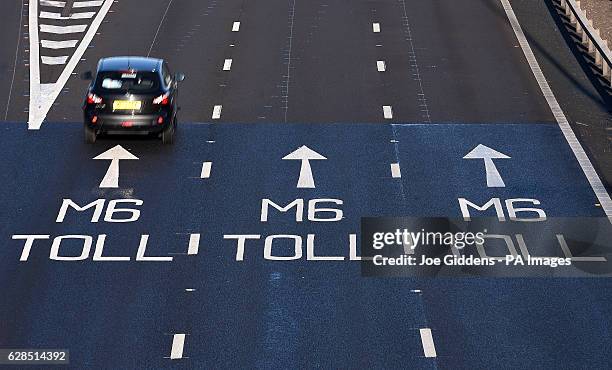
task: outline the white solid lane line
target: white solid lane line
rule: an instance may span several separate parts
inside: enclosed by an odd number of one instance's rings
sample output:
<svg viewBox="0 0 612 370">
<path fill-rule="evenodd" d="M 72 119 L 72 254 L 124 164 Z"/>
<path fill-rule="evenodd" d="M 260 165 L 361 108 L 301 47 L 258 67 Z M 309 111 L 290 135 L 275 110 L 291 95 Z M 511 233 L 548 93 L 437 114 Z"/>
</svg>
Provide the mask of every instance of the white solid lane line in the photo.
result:
<svg viewBox="0 0 612 370">
<path fill-rule="evenodd" d="M 188 255 L 197 255 L 199 250 L 200 236 L 200 234 L 190 234 L 189 244 L 188 249 Z"/>
<path fill-rule="evenodd" d="M 421 328 L 420 331 L 421 340 L 425 357 L 432 358 L 437 356 L 434 343 L 433 340 L 431 329 L 427 328 Z"/>
<path fill-rule="evenodd" d="M 372 24 L 373 32 L 375 33 L 379 33 L 381 31 L 380 27 L 380 23 L 374 23 Z"/>
<path fill-rule="evenodd" d="M 529 44 L 517 18 L 508 0 L 500 0 L 529 65 L 550 108 L 564 136 L 583 171 L 608 219 L 612 222 L 612 200 L 606 189 L 589 159 L 584 149 L 578 140 L 569 123 L 545 77 Z"/>
<path fill-rule="evenodd" d="M 392 107 L 388 105 L 384 105 L 386 106 L 383 106 L 383 114 L 385 119 L 392 119 L 393 117 Z"/>
<path fill-rule="evenodd" d="M 40 14 L 40 18 L 43 19 L 65 20 L 86 19 L 90 19 L 97 13 L 93 12 L 80 12 L 74 13 L 69 16 L 62 16 L 61 13 L 41 11 Z"/>
<path fill-rule="evenodd" d="M 240 28 L 240 23 L 242 22 L 237 21 L 233 23 L 232 28 L 232 32 L 238 32 Z"/>
<path fill-rule="evenodd" d="M 172 347 L 171 350 L 170 359 L 180 359 L 183 357 L 183 353 L 185 338 L 185 334 L 174 334 L 173 337 Z"/>
<path fill-rule="evenodd" d="M 43 64 L 50 65 L 65 65 L 68 59 L 68 56 L 61 56 L 53 57 L 45 56 L 41 56 L 41 60 Z"/>
<path fill-rule="evenodd" d="M 78 40 L 52 41 L 54 40 L 41 40 L 41 45 L 43 48 L 52 49 L 58 49 L 73 48 L 77 46 Z"/>
<path fill-rule="evenodd" d="M 40 27 L 40 31 L 44 33 L 60 34 L 81 33 L 87 29 L 87 25 L 79 25 L 61 26 L 41 24 Z"/>
<path fill-rule="evenodd" d="M 213 109 L 212 118 L 213 119 L 218 119 L 221 117 L 222 105 L 215 105 Z"/>
<path fill-rule="evenodd" d="M 203 162 L 201 172 L 201 179 L 210 178 L 212 163 L 213 162 Z"/>
<path fill-rule="evenodd" d="M 232 59 L 225 59 L 223 67 L 224 72 L 225 71 L 229 71 L 231 68 L 232 63 Z"/>
<path fill-rule="evenodd" d="M 379 72 L 383 72 L 386 71 L 386 65 L 385 61 L 377 61 L 377 69 Z"/>
<path fill-rule="evenodd" d="M 394 163 L 390 164 L 392 178 L 401 178 L 401 171 L 399 163 Z"/>
</svg>

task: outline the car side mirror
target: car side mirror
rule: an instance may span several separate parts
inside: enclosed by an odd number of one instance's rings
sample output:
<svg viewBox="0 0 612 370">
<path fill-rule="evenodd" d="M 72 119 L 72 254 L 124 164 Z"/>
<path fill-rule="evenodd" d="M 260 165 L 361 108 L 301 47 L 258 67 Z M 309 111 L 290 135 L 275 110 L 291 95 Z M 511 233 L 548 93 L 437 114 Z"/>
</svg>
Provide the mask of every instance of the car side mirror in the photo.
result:
<svg viewBox="0 0 612 370">
<path fill-rule="evenodd" d="M 91 71 L 87 71 L 81 74 L 81 79 L 86 80 L 93 80 L 93 75 Z"/>
<path fill-rule="evenodd" d="M 182 73 L 176 73 L 175 77 L 175 81 L 178 82 L 180 82 L 184 81 L 185 77 L 186 76 Z"/>
</svg>

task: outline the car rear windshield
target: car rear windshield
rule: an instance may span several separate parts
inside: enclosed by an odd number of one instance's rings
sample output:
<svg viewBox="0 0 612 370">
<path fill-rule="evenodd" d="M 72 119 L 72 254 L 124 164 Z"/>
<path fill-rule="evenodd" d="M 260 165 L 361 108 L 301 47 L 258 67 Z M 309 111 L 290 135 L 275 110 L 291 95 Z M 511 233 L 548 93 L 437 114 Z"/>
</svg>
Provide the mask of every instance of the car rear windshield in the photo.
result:
<svg viewBox="0 0 612 370">
<path fill-rule="evenodd" d="M 158 74 L 154 72 L 124 72 L 118 71 L 116 72 L 103 72 L 99 73 L 96 79 L 96 90 L 109 93 L 123 93 L 127 92 L 132 93 L 154 93 L 160 90 L 160 83 Z"/>
</svg>

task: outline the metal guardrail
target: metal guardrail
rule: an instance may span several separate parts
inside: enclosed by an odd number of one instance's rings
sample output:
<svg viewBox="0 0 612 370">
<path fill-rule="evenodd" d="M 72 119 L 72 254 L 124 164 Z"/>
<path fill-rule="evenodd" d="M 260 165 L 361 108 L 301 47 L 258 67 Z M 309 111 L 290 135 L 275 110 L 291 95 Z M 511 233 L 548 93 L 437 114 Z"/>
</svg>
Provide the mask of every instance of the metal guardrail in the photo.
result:
<svg viewBox="0 0 612 370">
<path fill-rule="evenodd" d="M 588 19 L 585 12 L 580 7 L 580 1 L 572 0 L 558 0 L 558 2 L 578 34 L 582 37 L 581 42 L 587 49 L 590 54 L 594 55 L 595 63 L 601 70 L 602 74 L 608 81 L 610 86 L 612 86 L 612 53 L 609 48 L 607 42 L 602 40 L 599 30 L 595 29 L 591 20 Z"/>
</svg>

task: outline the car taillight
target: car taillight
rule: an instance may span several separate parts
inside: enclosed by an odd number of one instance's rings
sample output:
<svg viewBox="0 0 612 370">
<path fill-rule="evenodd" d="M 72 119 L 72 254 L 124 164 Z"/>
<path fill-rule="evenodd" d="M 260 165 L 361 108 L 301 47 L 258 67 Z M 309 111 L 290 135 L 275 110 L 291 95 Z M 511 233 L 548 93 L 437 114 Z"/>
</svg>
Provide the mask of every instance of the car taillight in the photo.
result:
<svg viewBox="0 0 612 370">
<path fill-rule="evenodd" d="M 157 97 L 153 100 L 153 104 L 160 105 L 168 105 L 169 103 L 169 93 L 165 93 L 167 94 L 163 94 Z"/>
<path fill-rule="evenodd" d="M 103 99 L 92 93 L 89 93 L 87 96 L 87 104 L 98 104 L 102 103 Z"/>
</svg>

